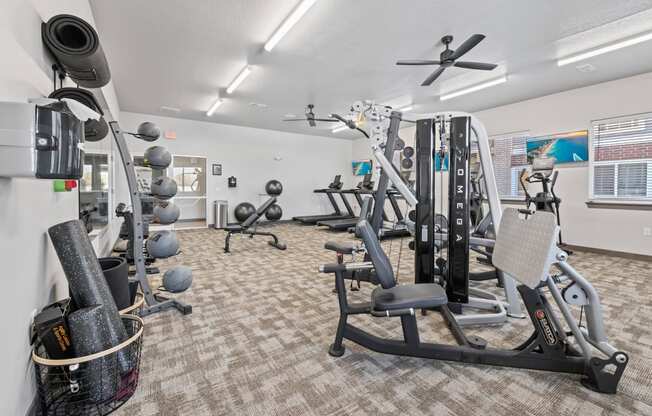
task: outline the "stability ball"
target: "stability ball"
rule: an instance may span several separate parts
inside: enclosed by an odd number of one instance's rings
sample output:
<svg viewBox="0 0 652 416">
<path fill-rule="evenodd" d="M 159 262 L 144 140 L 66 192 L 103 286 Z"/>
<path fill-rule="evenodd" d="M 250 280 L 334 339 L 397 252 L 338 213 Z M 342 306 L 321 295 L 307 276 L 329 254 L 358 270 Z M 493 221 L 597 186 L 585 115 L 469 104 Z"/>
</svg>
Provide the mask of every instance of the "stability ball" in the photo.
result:
<svg viewBox="0 0 652 416">
<path fill-rule="evenodd" d="M 283 187 L 280 181 L 273 179 L 269 181 L 268 181 L 265 187 L 265 190 L 268 195 L 273 196 L 277 196 L 281 194 L 283 189 Z"/>
<path fill-rule="evenodd" d="M 166 169 L 170 164 L 172 160 L 172 157 L 170 153 L 165 147 L 159 146 L 152 146 L 147 149 L 144 154 L 144 161 L 146 165 L 156 169 Z"/>
<path fill-rule="evenodd" d="M 157 125 L 151 122 L 144 122 L 139 125 L 137 130 L 137 134 L 141 137 L 140 138 L 146 141 L 153 141 L 157 140 L 160 136 L 160 130 Z"/>
<path fill-rule="evenodd" d="M 153 213 L 154 217 L 158 223 L 165 225 L 173 224 L 177 221 L 180 215 L 180 208 L 171 202 L 161 202 L 154 206 Z"/>
<path fill-rule="evenodd" d="M 234 214 L 236 220 L 240 223 L 244 222 L 244 221 L 257 210 L 254 205 L 248 202 L 242 202 L 235 207 Z"/>
<path fill-rule="evenodd" d="M 186 266 L 175 266 L 164 273 L 162 281 L 163 287 L 168 291 L 174 293 L 179 293 L 188 289 L 192 282 L 192 269 Z"/>
<path fill-rule="evenodd" d="M 272 221 L 276 221 L 280 219 L 282 217 L 283 213 L 281 207 L 277 204 L 272 204 L 268 209 L 265 214 L 267 220 Z"/>
<path fill-rule="evenodd" d="M 157 259 L 170 257 L 176 255 L 179 249 L 179 244 L 175 233 L 167 230 L 159 231 L 153 234 L 147 239 L 146 246 L 148 254 L 152 257 Z"/>
<path fill-rule="evenodd" d="M 160 199 L 166 200 L 171 198 L 175 196 L 177 192 L 177 185 L 175 181 L 169 177 L 161 176 L 152 181 L 151 186 L 151 191 L 152 195 Z"/>
</svg>

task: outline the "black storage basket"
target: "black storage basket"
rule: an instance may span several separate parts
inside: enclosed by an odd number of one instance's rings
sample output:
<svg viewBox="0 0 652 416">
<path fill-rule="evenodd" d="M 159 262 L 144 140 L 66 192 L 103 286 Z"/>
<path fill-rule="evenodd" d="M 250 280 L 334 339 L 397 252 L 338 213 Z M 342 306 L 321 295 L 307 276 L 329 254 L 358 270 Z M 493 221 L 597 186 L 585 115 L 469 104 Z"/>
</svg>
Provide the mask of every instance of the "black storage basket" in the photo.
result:
<svg viewBox="0 0 652 416">
<path fill-rule="evenodd" d="M 139 316 L 131 315 L 120 315 L 128 334 L 128 339 L 111 349 L 83 357 L 53 360 L 48 358 L 44 346 L 39 343 L 34 346 L 32 357 L 35 368 L 38 398 L 37 415 L 81 416 L 92 415 L 108 415 L 127 402 L 134 393 L 138 385 L 143 329 L 143 321 Z M 125 372 L 121 371 L 118 359 L 119 351 L 122 358 L 127 357 L 130 369 Z"/>
</svg>

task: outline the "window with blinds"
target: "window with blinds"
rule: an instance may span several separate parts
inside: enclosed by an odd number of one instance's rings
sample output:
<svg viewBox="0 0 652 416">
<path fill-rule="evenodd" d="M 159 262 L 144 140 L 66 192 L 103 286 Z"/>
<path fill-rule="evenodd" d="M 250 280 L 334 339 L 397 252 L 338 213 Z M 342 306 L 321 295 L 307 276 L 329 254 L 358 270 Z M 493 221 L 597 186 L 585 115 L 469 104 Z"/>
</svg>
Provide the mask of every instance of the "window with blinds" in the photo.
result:
<svg viewBox="0 0 652 416">
<path fill-rule="evenodd" d="M 528 132 L 519 132 L 515 133 L 495 136 L 490 137 L 490 145 L 492 149 L 492 155 L 496 180 L 500 198 L 507 198 L 520 199 L 524 198 L 524 193 L 519 181 L 519 177 L 522 170 L 528 168 L 526 149 L 526 144 Z"/>
<path fill-rule="evenodd" d="M 592 122 L 591 135 L 591 175 L 590 192 L 592 199 L 606 199 L 629 200 L 652 201 L 652 113 L 606 120 L 600 120 Z"/>
</svg>

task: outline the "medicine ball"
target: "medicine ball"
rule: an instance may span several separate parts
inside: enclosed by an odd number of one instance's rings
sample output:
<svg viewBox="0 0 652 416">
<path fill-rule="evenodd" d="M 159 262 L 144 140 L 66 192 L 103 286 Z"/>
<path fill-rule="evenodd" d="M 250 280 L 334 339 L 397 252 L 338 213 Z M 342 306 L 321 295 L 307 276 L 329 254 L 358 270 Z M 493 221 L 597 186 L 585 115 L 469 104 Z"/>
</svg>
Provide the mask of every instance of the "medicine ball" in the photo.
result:
<svg viewBox="0 0 652 416">
<path fill-rule="evenodd" d="M 145 165 L 157 169 L 166 169 L 170 164 L 172 160 L 172 157 L 169 151 L 165 148 L 161 146 L 152 146 L 147 149 L 144 154 L 144 159 Z"/>
<path fill-rule="evenodd" d="M 256 209 L 253 204 L 246 202 L 242 202 L 235 207 L 234 214 L 236 220 L 240 223 L 244 222 L 246 219 L 256 211 Z"/>
<path fill-rule="evenodd" d="M 179 250 L 179 244 L 176 235 L 173 231 L 163 230 L 164 231 L 159 231 L 153 234 L 147 239 L 146 246 L 148 254 L 152 257 L 157 259 L 170 257 L 176 255 Z"/>
<path fill-rule="evenodd" d="M 410 146 L 406 146 L 405 148 L 404 146 L 403 153 L 404 157 L 409 158 L 411 158 L 414 154 L 415 153 L 414 148 Z"/>
<path fill-rule="evenodd" d="M 166 225 L 175 223 L 178 219 L 180 215 L 180 211 L 179 207 L 174 204 L 170 202 L 161 202 L 155 206 L 153 210 L 153 214 L 158 223 Z"/>
<path fill-rule="evenodd" d="M 161 176 L 152 181 L 151 186 L 151 191 L 152 195 L 160 199 L 169 199 L 175 196 L 177 192 L 177 186 L 176 182 L 172 178 Z"/>
<path fill-rule="evenodd" d="M 278 204 L 272 204 L 268 209 L 265 214 L 267 220 L 271 221 L 275 221 L 279 220 L 282 216 L 283 212 L 281 208 Z"/>
<path fill-rule="evenodd" d="M 412 159 L 406 158 L 405 158 L 401 160 L 401 168 L 407 170 L 408 170 L 412 169 L 413 165 L 413 163 Z"/>
<path fill-rule="evenodd" d="M 283 189 L 282 183 L 277 180 L 273 179 L 273 180 L 268 181 L 265 187 L 265 190 L 268 195 L 273 196 L 277 196 L 281 194 Z"/>
<path fill-rule="evenodd" d="M 192 282 L 192 269 L 186 266 L 175 266 L 164 273 L 162 281 L 163 287 L 168 291 L 174 293 L 179 293 L 188 289 Z"/>
<path fill-rule="evenodd" d="M 160 136 L 160 130 L 157 125 L 151 122 L 144 122 L 139 125 L 137 130 L 137 134 L 142 137 L 139 137 L 146 141 L 153 141 L 157 140 Z"/>
</svg>

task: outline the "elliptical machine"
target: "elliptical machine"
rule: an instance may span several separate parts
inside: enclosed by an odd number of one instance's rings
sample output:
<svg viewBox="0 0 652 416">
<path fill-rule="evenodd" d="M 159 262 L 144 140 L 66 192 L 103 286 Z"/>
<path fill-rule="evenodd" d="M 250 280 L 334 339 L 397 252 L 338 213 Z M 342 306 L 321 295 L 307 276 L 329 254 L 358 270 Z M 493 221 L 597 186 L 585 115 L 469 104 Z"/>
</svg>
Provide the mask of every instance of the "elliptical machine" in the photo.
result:
<svg viewBox="0 0 652 416">
<path fill-rule="evenodd" d="M 554 170 L 555 162 L 555 158 L 541 157 L 533 159 L 532 164 L 532 172 L 528 174 L 527 169 L 523 169 L 519 177 L 519 181 L 523 190 L 524 190 L 526 207 L 525 209 L 519 209 L 519 212 L 527 216 L 531 215 L 536 211 L 545 211 L 553 213 L 556 218 L 557 224 L 560 228 L 558 239 L 558 245 L 565 250 L 568 255 L 573 254 L 564 245 L 562 238 L 559 208 L 561 200 L 555 193 L 555 186 L 558 175 L 558 171 Z M 541 183 L 542 191 L 533 196 L 528 191 L 528 184 Z M 530 208 L 534 205 L 534 209 Z"/>
</svg>

